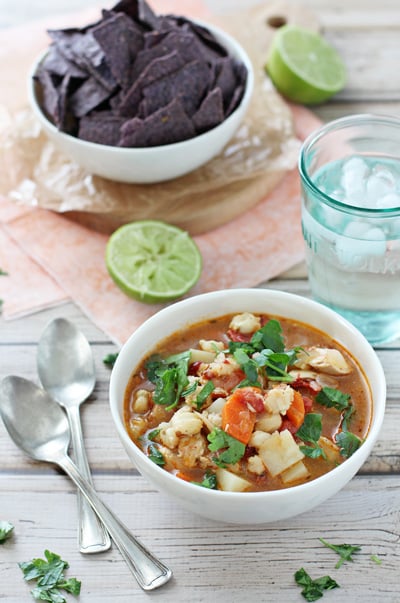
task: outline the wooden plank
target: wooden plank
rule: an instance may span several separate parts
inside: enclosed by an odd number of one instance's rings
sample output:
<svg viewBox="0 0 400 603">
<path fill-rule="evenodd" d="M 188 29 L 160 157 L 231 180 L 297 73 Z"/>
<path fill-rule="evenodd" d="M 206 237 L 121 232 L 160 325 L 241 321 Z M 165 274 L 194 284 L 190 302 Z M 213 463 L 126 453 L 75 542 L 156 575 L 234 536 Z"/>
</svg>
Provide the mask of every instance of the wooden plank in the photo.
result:
<svg viewBox="0 0 400 603">
<path fill-rule="evenodd" d="M 184 511 L 172 500 L 157 493 L 140 477 L 122 476 L 105 476 L 96 480 L 103 499 L 138 538 L 173 568 L 175 580 L 150 596 L 164 602 L 189 601 L 242 602 L 244 592 L 249 601 L 273 601 L 278 603 L 301 600 L 298 587 L 294 584 L 293 573 L 302 566 L 314 577 L 329 574 L 341 584 L 340 598 L 357 603 L 369 601 L 371 592 L 386 603 L 397 603 L 398 567 L 400 562 L 399 531 L 399 502 L 400 488 L 397 478 L 387 478 L 377 481 L 362 477 L 355 478 L 337 495 L 311 512 L 279 523 L 256 526 L 237 526 L 211 522 Z M 59 554 L 71 564 L 67 574 L 83 580 L 79 603 L 101 603 L 137 601 L 149 601 L 149 595 L 142 593 L 129 573 L 116 548 L 100 555 L 84 556 L 78 554 L 76 540 L 76 510 L 74 489 L 65 477 L 53 474 L 49 476 L 0 476 L 0 505 L 3 517 L 15 524 L 15 536 L 1 548 L 0 573 L 2 577 L 1 598 L 10 603 L 28 600 L 28 585 L 24 583 L 17 562 L 42 556 L 45 547 Z M 319 536 L 337 544 L 344 542 L 360 545 L 363 549 L 354 558 L 354 563 L 348 563 L 338 570 L 334 568 L 338 556 L 319 542 Z M 383 561 L 378 567 L 370 558 L 374 553 Z M 30 493 L 27 505 L 26 492 Z"/>
</svg>

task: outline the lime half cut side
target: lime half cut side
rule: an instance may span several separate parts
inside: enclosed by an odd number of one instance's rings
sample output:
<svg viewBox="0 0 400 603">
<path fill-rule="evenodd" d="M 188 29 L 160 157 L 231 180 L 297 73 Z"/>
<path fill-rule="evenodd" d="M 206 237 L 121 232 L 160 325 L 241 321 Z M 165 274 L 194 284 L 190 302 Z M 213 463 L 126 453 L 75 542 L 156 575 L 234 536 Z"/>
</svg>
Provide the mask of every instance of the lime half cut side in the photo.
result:
<svg viewBox="0 0 400 603">
<path fill-rule="evenodd" d="M 153 220 L 143 220 L 130 223 L 120 227 L 109 238 L 106 248 L 106 267 L 111 277 L 120 289 L 129 296 L 143 302 L 150 303 L 160 303 L 174 300 L 180 297 L 190 290 L 200 277 L 202 266 L 202 257 L 197 245 L 187 232 L 179 228 L 161 221 Z"/>
<path fill-rule="evenodd" d="M 266 70 L 277 90 L 291 101 L 303 104 L 317 104 L 325 101 L 338 92 L 345 86 L 346 76 L 346 70 L 342 59 L 335 49 L 320 35 L 304 28 L 292 25 L 287 25 L 280 28 L 274 36 L 267 61 Z"/>
</svg>

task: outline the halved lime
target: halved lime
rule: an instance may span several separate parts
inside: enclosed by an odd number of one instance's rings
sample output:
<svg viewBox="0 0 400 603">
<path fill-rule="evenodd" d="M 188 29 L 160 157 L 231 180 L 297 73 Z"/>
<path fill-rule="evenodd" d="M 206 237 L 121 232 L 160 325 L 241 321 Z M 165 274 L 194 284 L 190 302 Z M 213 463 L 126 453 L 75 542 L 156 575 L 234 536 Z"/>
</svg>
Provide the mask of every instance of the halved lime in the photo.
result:
<svg viewBox="0 0 400 603">
<path fill-rule="evenodd" d="M 291 101 L 303 104 L 315 104 L 322 103 L 342 89 L 345 85 L 346 73 L 344 63 L 335 49 L 320 35 L 304 28 L 292 25 L 286 25 L 277 30 L 274 36 L 265 68 L 277 90 Z"/>
<path fill-rule="evenodd" d="M 130 223 L 120 227 L 109 238 L 106 248 L 106 267 L 111 277 L 120 289 L 129 296 L 147 303 L 153 303 L 170 301 L 178 298 L 185 294 L 199 279 L 202 267 L 202 259 L 201 254 L 196 244 L 186 231 L 161 221 L 153 220 L 143 220 Z"/>
</svg>

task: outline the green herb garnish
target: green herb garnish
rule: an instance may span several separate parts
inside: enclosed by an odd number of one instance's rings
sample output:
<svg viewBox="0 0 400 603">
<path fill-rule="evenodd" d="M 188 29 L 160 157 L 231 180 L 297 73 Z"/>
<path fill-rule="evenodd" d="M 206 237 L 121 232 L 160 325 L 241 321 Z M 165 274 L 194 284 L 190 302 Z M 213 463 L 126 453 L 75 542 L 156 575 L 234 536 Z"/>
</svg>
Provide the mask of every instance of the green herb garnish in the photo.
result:
<svg viewBox="0 0 400 603">
<path fill-rule="evenodd" d="M 152 441 L 157 438 L 161 430 L 160 428 L 157 428 L 151 431 L 147 434 L 147 438 Z"/>
<path fill-rule="evenodd" d="M 342 411 L 347 409 L 349 405 L 350 395 L 344 393 L 337 389 L 327 387 L 323 387 L 318 393 L 315 398 L 318 403 L 328 408 L 334 408 L 339 411 Z"/>
<path fill-rule="evenodd" d="M 66 579 L 63 571 L 69 567 L 68 563 L 62 560 L 60 556 L 45 549 L 44 554 L 46 559 L 37 558 L 27 562 L 22 562 L 18 564 L 24 575 L 26 581 L 36 580 L 38 585 L 30 592 L 34 598 L 53 603 L 65 603 L 66 599 L 61 592 L 62 589 L 71 594 L 76 595 L 80 595 L 81 582 L 74 578 Z"/>
<path fill-rule="evenodd" d="M 352 433 L 348 431 L 342 431 L 336 435 L 335 440 L 339 448 L 340 453 L 343 457 L 348 458 L 362 445 L 363 441 L 359 437 Z"/>
<path fill-rule="evenodd" d="M 295 435 L 307 445 L 300 446 L 300 450 L 307 456 L 311 458 L 317 458 L 321 456 L 326 460 L 326 455 L 322 448 L 320 447 L 318 442 L 322 432 L 322 415 L 318 413 L 306 413 L 303 423 Z"/>
<path fill-rule="evenodd" d="M 14 525 L 6 521 L 0 521 L 0 544 L 2 544 L 11 536 L 14 529 Z"/>
<path fill-rule="evenodd" d="M 212 381 L 208 381 L 203 387 L 200 391 L 196 397 L 195 402 L 198 411 L 199 410 L 200 410 L 203 405 L 206 401 L 208 397 L 212 392 L 215 388 L 215 387 Z"/>
<path fill-rule="evenodd" d="M 211 471 L 207 471 L 202 482 L 191 482 L 191 483 L 210 489 L 217 489 L 217 479 L 216 475 L 212 472 Z"/>
<path fill-rule="evenodd" d="M 8 276 L 8 272 L 7 272 L 0 268 L 0 276 Z"/>
<path fill-rule="evenodd" d="M 111 367 L 111 369 L 114 365 L 118 356 L 118 353 L 110 353 L 103 357 L 103 363 L 107 366 Z"/>
<path fill-rule="evenodd" d="M 315 601 L 323 597 L 324 590 L 331 590 L 340 586 L 339 584 L 329 576 L 324 576 L 314 580 L 311 577 L 302 567 L 294 575 L 296 583 L 304 589 L 301 592 L 302 596 L 309 602 Z"/>
<path fill-rule="evenodd" d="M 375 554 L 374 554 L 370 556 L 370 558 L 371 560 L 378 565 L 380 565 L 382 564 L 382 560 Z"/>
<path fill-rule="evenodd" d="M 289 382 L 293 381 L 293 377 L 287 373 L 287 367 L 293 363 L 300 348 L 285 351 L 281 325 L 278 321 L 273 319 L 269 321 L 262 327 L 254 333 L 249 342 L 229 342 L 229 351 L 234 357 L 246 375 L 246 380 L 240 383 L 239 387 L 250 385 L 261 387 L 258 379 L 260 370 L 264 370 L 266 376 L 270 380 Z"/>
<path fill-rule="evenodd" d="M 187 375 L 190 356 L 190 351 L 186 351 L 181 353 L 172 355 L 166 358 L 162 358 L 158 356 L 154 356 L 146 363 L 147 375 L 150 381 L 156 385 L 153 397 L 154 403 L 166 406 L 167 410 L 174 408 L 178 403 L 182 393 L 189 383 Z"/>
<path fill-rule="evenodd" d="M 149 459 L 153 461 L 157 465 L 161 466 L 165 465 L 165 460 L 163 455 L 156 445 L 154 444 L 150 444 L 148 448 L 148 455 Z"/>
<path fill-rule="evenodd" d="M 328 542 L 322 538 L 318 539 L 327 547 L 333 550 L 341 557 L 335 566 L 336 569 L 340 568 L 342 564 L 346 561 L 354 561 L 352 557 L 353 554 L 360 551 L 362 547 L 345 544 L 335 545 Z"/>
<path fill-rule="evenodd" d="M 240 460 L 243 456 L 246 448 L 245 444 L 234 438 L 221 429 L 215 427 L 212 432 L 208 434 L 207 438 L 210 443 L 208 446 L 209 450 L 213 452 L 219 451 L 218 456 L 213 457 L 213 461 L 220 467 L 226 467 L 226 465 L 233 464 Z"/>
</svg>

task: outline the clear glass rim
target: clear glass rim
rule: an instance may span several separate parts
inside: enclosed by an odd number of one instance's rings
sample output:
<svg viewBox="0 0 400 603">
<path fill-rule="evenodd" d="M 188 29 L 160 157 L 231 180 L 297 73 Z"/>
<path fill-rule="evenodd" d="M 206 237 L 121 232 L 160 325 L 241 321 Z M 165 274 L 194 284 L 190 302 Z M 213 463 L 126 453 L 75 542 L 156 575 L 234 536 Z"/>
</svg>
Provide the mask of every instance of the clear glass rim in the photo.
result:
<svg viewBox="0 0 400 603">
<path fill-rule="evenodd" d="M 400 206 L 388 208 L 365 208 L 345 203 L 333 198 L 317 187 L 309 175 L 306 167 L 306 163 L 305 159 L 313 145 L 327 134 L 332 131 L 365 124 L 369 124 L 384 125 L 392 127 L 400 128 L 400 119 L 395 116 L 365 113 L 342 117 L 324 124 L 319 128 L 315 130 L 303 141 L 299 155 L 298 167 L 301 178 L 307 187 L 317 195 L 323 199 L 326 204 L 343 212 L 366 216 L 383 217 L 388 217 L 400 214 Z"/>
</svg>

